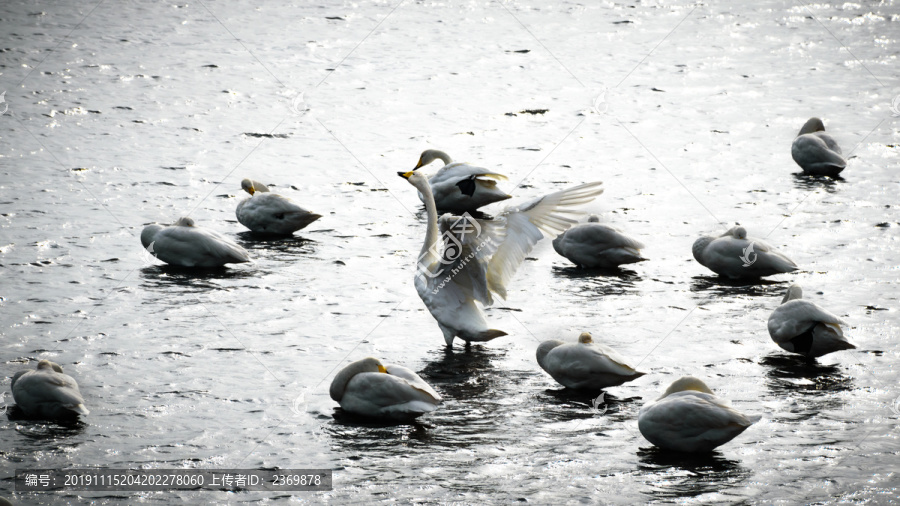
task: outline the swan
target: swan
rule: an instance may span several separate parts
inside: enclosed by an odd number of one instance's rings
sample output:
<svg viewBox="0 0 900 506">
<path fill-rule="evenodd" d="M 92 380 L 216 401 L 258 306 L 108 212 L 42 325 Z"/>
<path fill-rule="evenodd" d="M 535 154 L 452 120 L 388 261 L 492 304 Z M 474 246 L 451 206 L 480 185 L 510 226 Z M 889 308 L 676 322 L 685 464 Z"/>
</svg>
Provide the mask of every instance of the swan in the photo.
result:
<svg viewBox="0 0 900 506">
<path fill-rule="evenodd" d="M 813 117 L 806 122 L 792 143 L 791 152 L 792 157 L 805 173 L 815 175 L 837 176 L 846 166 L 846 161 L 843 157 L 841 149 L 830 135 L 826 134 L 823 123 L 820 118 Z"/>
<path fill-rule="evenodd" d="M 809 358 L 816 358 L 832 352 L 857 348 L 845 338 L 840 325 L 845 323 L 834 314 L 809 301 L 802 300 L 802 288 L 795 283 L 788 290 L 780 306 L 773 311 L 768 320 L 768 330 L 773 341 L 786 351 L 803 355 Z"/>
<path fill-rule="evenodd" d="M 240 202 L 236 209 L 236 216 L 239 222 L 253 232 L 273 234 L 289 235 L 296 231 L 304 228 L 321 217 L 321 215 L 310 212 L 298 206 L 286 197 L 270 192 L 266 185 L 249 179 L 243 179 L 240 187 L 252 196 Z"/>
<path fill-rule="evenodd" d="M 721 400 L 700 380 L 691 376 L 685 376 L 672 383 L 661 397 L 644 405 L 639 411 L 638 426 L 641 433 L 648 441 L 660 448 L 683 452 L 708 452 L 734 438 L 760 419 L 760 415 L 750 416 L 741 413 L 728 405 L 726 401 Z"/>
<path fill-rule="evenodd" d="M 428 180 L 416 171 L 397 173 L 424 194 L 427 223 L 424 244 L 418 260 L 415 281 L 416 290 L 442 331 L 447 346 L 451 347 L 455 336 L 467 342 L 482 342 L 506 335 L 506 332 L 488 327 L 482 311 L 476 302 L 488 307 L 493 301 L 492 292 L 505 299 L 507 284 L 525 257 L 544 234 L 554 236 L 564 231 L 577 221 L 565 215 L 580 214 L 571 207 L 589 202 L 602 193 L 601 182 L 587 183 L 546 195 L 521 206 L 508 208 L 492 220 L 477 220 L 466 213 L 462 216 L 442 215 L 439 225 L 435 203 Z"/>
<path fill-rule="evenodd" d="M 507 177 L 484 168 L 472 166 L 465 163 L 455 162 L 443 151 L 430 149 L 422 153 L 416 166 L 413 170 L 417 170 L 438 159 L 442 160 L 445 164 L 437 173 L 430 177 L 429 181 L 437 208 L 443 210 L 455 213 L 472 212 L 483 206 L 511 198 L 512 197 L 496 187 L 496 180 L 503 180 Z M 420 199 L 424 202 L 424 194 L 419 192 Z"/>
<path fill-rule="evenodd" d="M 35 418 L 52 419 L 70 418 L 80 415 L 88 415 L 89 411 L 85 406 L 76 381 L 70 376 L 63 373 L 63 369 L 58 364 L 45 360 L 40 360 L 35 370 L 25 370 L 16 372 L 12 378 L 11 389 L 16 404 L 26 416 Z"/>
<path fill-rule="evenodd" d="M 194 221 L 188 217 L 182 217 L 171 226 L 164 226 L 153 224 L 146 226 L 141 233 L 141 242 L 146 249 L 160 260 L 172 265 L 186 267 L 219 267 L 229 263 L 241 263 L 250 261 L 247 251 L 242 247 L 214 231 L 194 226 Z"/>
<path fill-rule="evenodd" d="M 693 244 L 692 251 L 694 258 L 702 265 L 722 276 L 734 279 L 743 278 L 755 278 L 794 271 L 798 269 L 797 265 L 790 259 L 762 240 L 748 237 L 744 227 L 736 226 L 730 229 L 719 237 L 705 236 L 698 239 Z"/>
<path fill-rule="evenodd" d="M 593 268 L 614 268 L 622 264 L 634 263 L 646 260 L 639 251 L 645 247 L 641 242 L 625 234 L 619 229 L 607 224 L 601 224 L 597 216 L 591 215 L 586 223 L 575 226 L 567 230 L 554 239 L 552 243 L 556 252 L 580 267 Z"/>
<path fill-rule="evenodd" d="M 336 375 L 330 386 L 330 397 L 339 403 L 343 410 L 353 414 L 375 418 L 384 418 L 399 421 L 409 421 L 421 415 L 435 410 L 442 401 L 441 396 L 414 372 L 404 367 L 396 365 L 386 365 L 376 358 L 369 357 L 349 364 Z"/>
<path fill-rule="evenodd" d="M 585 332 L 580 335 L 577 343 L 568 343 L 558 340 L 548 340 L 539 345 L 536 354 L 538 365 L 559 383 L 566 387 L 574 389 L 599 390 L 619 385 L 645 375 L 628 365 L 626 360 L 612 348 L 593 341 L 590 333 Z"/>
</svg>

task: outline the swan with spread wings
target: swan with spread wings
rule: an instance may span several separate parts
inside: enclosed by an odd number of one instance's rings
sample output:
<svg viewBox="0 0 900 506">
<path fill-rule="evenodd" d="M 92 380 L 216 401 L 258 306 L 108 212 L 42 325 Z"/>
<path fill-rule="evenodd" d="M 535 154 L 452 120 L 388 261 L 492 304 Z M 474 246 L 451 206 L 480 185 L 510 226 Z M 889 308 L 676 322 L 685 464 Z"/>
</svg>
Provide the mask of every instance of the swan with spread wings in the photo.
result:
<svg viewBox="0 0 900 506">
<path fill-rule="evenodd" d="M 445 214 L 439 219 L 431 188 L 425 176 L 414 171 L 398 173 L 423 194 L 427 217 L 427 226 L 424 244 L 419 257 L 415 279 L 416 290 L 442 331 L 447 345 L 452 347 L 453 339 L 457 337 L 467 342 L 484 342 L 506 335 L 504 331 L 488 327 L 480 306 L 492 305 L 494 294 L 505 299 L 508 283 L 535 244 L 545 236 L 556 237 L 578 221 L 573 217 L 582 214 L 573 207 L 589 202 L 602 193 L 601 182 L 591 182 L 549 194 L 521 206 L 508 208 L 493 219 L 476 219 L 466 213 L 461 216 Z"/>
</svg>

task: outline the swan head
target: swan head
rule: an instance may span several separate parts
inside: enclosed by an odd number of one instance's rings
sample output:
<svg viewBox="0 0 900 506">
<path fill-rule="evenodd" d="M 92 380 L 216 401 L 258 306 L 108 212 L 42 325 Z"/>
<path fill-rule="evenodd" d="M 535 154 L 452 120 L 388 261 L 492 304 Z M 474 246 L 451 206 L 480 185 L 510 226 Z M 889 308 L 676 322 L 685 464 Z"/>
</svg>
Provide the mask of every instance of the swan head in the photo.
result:
<svg viewBox="0 0 900 506">
<path fill-rule="evenodd" d="M 241 181 L 241 188 L 252 196 L 253 195 L 258 192 L 268 192 L 270 191 L 267 185 L 258 181 L 254 181 L 246 178 Z"/>
<path fill-rule="evenodd" d="M 783 304 L 791 300 L 795 300 L 802 299 L 802 289 L 800 285 L 796 284 L 792 284 L 789 288 L 784 297 L 781 304 Z"/>
<path fill-rule="evenodd" d="M 41 359 L 36 367 L 38 371 L 39 370 L 50 369 L 56 372 L 63 373 L 63 369 L 57 364 L 45 359 Z"/>
<path fill-rule="evenodd" d="M 399 176 L 408 180 L 410 184 L 417 188 L 421 190 L 424 185 L 430 187 L 428 181 L 426 177 L 420 173 L 416 172 L 414 168 L 414 170 L 405 172 L 398 172 Z"/>
<path fill-rule="evenodd" d="M 157 224 L 152 224 L 145 227 L 144 228 L 141 233 L 141 243 L 145 249 L 149 247 L 154 241 L 155 236 L 163 227 Z"/>
<path fill-rule="evenodd" d="M 600 221 L 598 216 L 593 214 L 589 216 L 587 222 L 592 223 L 596 223 Z"/>
<path fill-rule="evenodd" d="M 825 131 L 824 125 L 821 119 L 814 117 L 808 120 L 803 126 L 799 132 L 798 136 L 802 135 L 821 131 Z"/>
<path fill-rule="evenodd" d="M 591 334 L 588 332 L 582 332 L 579 337 L 578 342 L 584 344 L 593 342 Z"/>
<path fill-rule="evenodd" d="M 433 149 L 429 149 L 422 152 L 418 161 L 418 162 L 413 170 L 416 170 L 432 162 L 437 159 L 441 159 L 445 165 L 451 163 L 452 159 L 447 154 L 442 151 Z"/>
<path fill-rule="evenodd" d="M 368 357 L 349 364 L 336 375 L 330 387 L 330 395 L 332 399 L 338 402 L 342 398 L 348 382 L 356 375 L 362 373 L 387 373 L 386 367 L 379 359 L 372 357 Z"/>
<path fill-rule="evenodd" d="M 691 390 L 709 394 L 713 394 L 713 392 L 704 382 L 697 378 L 692 376 L 683 376 L 671 384 L 659 399 L 661 399 L 669 395 L 679 392 Z"/>
<path fill-rule="evenodd" d="M 741 226 L 735 226 L 730 229 L 727 233 L 736 239 L 747 239 L 747 233 L 745 228 Z"/>
<path fill-rule="evenodd" d="M 188 217 L 182 217 L 174 223 L 174 226 L 178 226 L 193 227 L 194 225 L 194 221 L 192 218 Z"/>
</svg>

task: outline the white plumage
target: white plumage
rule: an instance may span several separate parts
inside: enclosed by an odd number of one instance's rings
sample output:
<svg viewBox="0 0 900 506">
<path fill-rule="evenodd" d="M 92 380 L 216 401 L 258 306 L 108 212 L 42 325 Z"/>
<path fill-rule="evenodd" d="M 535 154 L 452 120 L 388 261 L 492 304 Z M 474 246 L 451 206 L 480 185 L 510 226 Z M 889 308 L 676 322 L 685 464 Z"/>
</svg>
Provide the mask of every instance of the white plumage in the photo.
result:
<svg viewBox="0 0 900 506">
<path fill-rule="evenodd" d="M 693 257 L 701 264 L 720 275 L 734 279 L 743 278 L 753 278 L 795 271 L 798 267 L 793 261 L 762 240 L 756 238 L 748 237 L 745 229 L 737 225 L 718 237 L 710 236 L 705 236 L 696 240 L 692 248 Z"/>
<path fill-rule="evenodd" d="M 296 231 L 304 228 L 321 217 L 321 215 L 307 211 L 288 198 L 271 192 L 264 184 L 248 179 L 244 179 L 241 184 L 242 188 L 252 196 L 240 202 L 237 207 L 235 213 L 239 222 L 253 232 L 268 234 L 289 235 Z"/>
<path fill-rule="evenodd" d="M 645 247 L 643 243 L 627 235 L 619 229 L 610 225 L 599 223 L 599 219 L 592 215 L 586 223 L 574 226 L 561 234 L 553 240 L 553 246 L 556 252 L 580 267 L 593 268 L 614 268 L 620 265 L 639 262 L 646 260 L 639 251 Z"/>
<path fill-rule="evenodd" d="M 608 387 L 617 386 L 645 375 L 627 364 L 626 359 L 613 349 L 600 343 L 594 342 L 590 333 L 585 332 L 580 335 L 577 343 L 567 343 L 557 340 L 549 340 L 541 343 L 536 352 L 537 363 L 559 383 L 568 388 L 598 391 Z"/>
<path fill-rule="evenodd" d="M 12 379 L 11 390 L 16 404 L 26 416 L 35 418 L 50 419 L 62 419 L 89 414 L 76 382 L 72 377 L 63 373 L 63 369 L 58 364 L 42 359 L 35 370 L 17 371 Z"/>
<path fill-rule="evenodd" d="M 685 376 L 675 381 L 661 397 L 644 405 L 639 412 L 638 425 L 641 434 L 649 441 L 660 448 L 683 452 L 707 452 L 731 440 L 759 420 L 759 416 L 748 416 L 739 412 L 717 397 L 713 393 L 701 380 L 690 376 Z"/>
<path fill-rule="evenodd" d="M 530 250 L 546 234 L 552 237 L 564 231 L 576 222 L 570 215 L 581 214 L 571 208 L 591 201 L 603 191 L 600 182 L 588 183 L 547 195 L 522 206 L 508 208 L 492 220 L 477 220 L 468 215 L 456 216 L 445 214 L 438 223 L 436 208 L 428 181 L 419 173 L 412 171 L 398 174 L 405 178 L 424 195 L 427 214 L 427 227 L 425 241 L 418 261 L 415 288 L 441 329 L 448 346 L 452 346 L 453 338 L 458 337 L 466 341 L 486 341 L 505 335 L 506 332 L 488 327 L 479 304 L 486 306 L 493 304 L 493 293 L 506 299 L 506 286 Z"/>
<path fill-rule="evenodd" d="M 184 267 L 219 267 L 229 263 L 239 263 L 251 261 L 247 251 L 237 244 L 214 231 L 194 226 L 193 220 L 188 217 L 182 217 L 173 226 L 147 225 L 141 233 L 141 242 L 146 249 L 160 260 L 169 264 Z"/>
<path fill-rule="evenodd" d="M 809 358 L 816 358 L 832 352 L 856 348 L 856 346 L 845 338 L 840 325 L 845 324 L 840 318 L 810 301 L 802 300 L 802 288 L 794 283 L 789 289 L 782 301 L 781 305 L 773 311 L 768 321 L 768 330 L 773 341 L 786 351 L 803 355 Z"/>
<path fill-rule="evenodd" d="M 483 206 L 511 198 L 511 196 L 497 188 L 497 180 L 505 180 L 506 176 L 491 171 L 487 169 L 470 165 L 466 163 L 455 162 L 444 152 L 437 150 L 427 150 L 422 153 L 414 171 L 440 158 L 445 164 L 439 171 L 429 178 L 429 182 L 436 205 L 438 209 L 455 213 L 472 212 Z M 419 197 L 424 203 L 424 195 L 420 192 Z"/>
<path fill-rule="evenodd" d="M 361 416 L 399 421 L 409 421 L 421 415 L 435 410 L 442 401 L 441 396 L 414 372 L 399 365 L 385 365 L 378 359 L 370 357 L 349 364 L 336 375 L 330 387 L 330 397 L 338 402 L 344 411 Z"/>
<path fill-rule="evenodd" d="M 843 158 L 841 149 L 833 138 L 825 132 L 824 125 L 820 119 L 813 117 L 806 122 L 792 143 L 791 151 L 792 157 L 805 173 L 816 175 L 837 176 L 846 166 L 847 161 Z"/>
</svg>

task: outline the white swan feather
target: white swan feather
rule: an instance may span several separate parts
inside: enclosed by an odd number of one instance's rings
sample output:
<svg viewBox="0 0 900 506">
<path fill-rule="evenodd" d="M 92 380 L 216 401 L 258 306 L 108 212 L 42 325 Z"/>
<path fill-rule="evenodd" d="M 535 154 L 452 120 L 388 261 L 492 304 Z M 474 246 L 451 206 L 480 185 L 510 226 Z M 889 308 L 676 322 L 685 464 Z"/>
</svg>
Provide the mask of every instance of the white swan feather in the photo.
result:
<svg viewBox="0 0 900 506">
<path fill-rule="evenodd" d="M 505 335 L 506 332 L 488 327 L 479 304 L 486 306 L 492 304 L 494 294 L 506 299 L 506 287 L 520 265 L 536 243 L 546 235 L 554 237 L 577 222 L 572 216 L 580 214 L 573 207 L 589 202 L 603 191 L 600 182 L 587 183 L 538 198 L 521 206 L 508 208 L 492 220 L 478 220 L 469 215 L 457 216 L 446 214 L 438 221 L 436 208 L 429 184 L 425 177 L 414 171 L 397 173 L 405 178 L 425 196 L 425 205 L 428 217 L 425 241 L 417 264 L 418 270 L 415 279 L 416 290 L 443 332 L 446 344 L 451 347 L 455 336 L 467 341 L 486 341 Z"/>
<path fill-rule="evenodd" d="M 568 343 L 558 340 L 549 340 L 541 343 L 536 352 L 536 356 L 539 366 L 559 383 L 568 388 L 598 391 L 636 379 L 646 374 L 636 370 L 628 364 L 626 359 L 613 349 L 600 343 L 593 341 L 590 333 L 585 332 L 580 335 L 577 343 Z"/>
<path fill-rule="evenodd" d="M 330 397 L 338 402 L 343 410 L 356 415 L 399 421 L 409 421 L 421 415 L 435 410 L 442 401 L 441 396 L 414 372 L 400 365 L 385 365 L 378 359 L 370 357 L 349 364 L 336 375 L 330 387 Z"/>
<path fill-rule="evenodd" d="M 37 365 L 36 369 L 16 372 L 12 378 L 11 389 L 16 404 L 26 416 L 35 418 L 48 419 L 62 419 L 89 414 L 75 379 L 64 373 L 59 365 L 47 360 L 41 360 Z"/>
<path fill-rule="evenodd" d="M 169 264 L 184 267 L 219 267 L 229 263 L 241 263 L 250 261 L 247 251 L 237 244 L 214 231 L 195 226 L 193 220 L 188 217 L 182 217 L 172 226 L 163 226 L 155 224 L 146 226 L 141 233 L 141 242 L 146 249 L 160 260 Z"/>
<path fill-rule="evenodd" d="M 768 320 L 769 333 L 774 342 L 784 350 L 811 358 L 816 358 L 832 352 L 856 348 L 856 346 L 844 337 L 841 325 L 847 325 L 839 317 L 812 302 L 802 299 L 802 288 L 795 283 L 788 290 L 780 306 L 773 311 Z"/>
<path fill-rule="evenodd" d="M 847 163 L 837 142 L 829 135 L 825 131 L 824 125 L 821 119 L 813 117 L 806 122 L 792 143 L 791 152 L 792 157 L 805 173 L 815 175 L 823 175 L 835 177 L 846 168 Z"/>
<path fill-rule="evenodd" d="M 647 260 L 641 254 L 644 244 L 615 227 L 608 224 L 599 223 L 598 216 L 591 215 L 587 223 L 574 226 L 567 230 L 554 239 L 552 244 L 556 252 L 569 260 L 577 266 L 589 268 L 614 268 L 620 265 L 639 262 Z"/>
<path fill-rule="evenodd" d="M 641 433 L 648 441 L 660 448 L 683 452 L 708 452 L 734 438 L 760 419 L 760 416 L 748 416 L 738 411 L 719 398 L 699 379 L 689 376 L 685 376 L 675 381 L 661 397 L 644 405 L 638 414 L 638 426 Z"/>
<path fill-rule="evenodd" d="M 693 256 L 698 262 L 716 273 L 733 279 L 746 278 L 755 278 L 794 271 L 798 269 L 797 265 L 789 258 L 761 239 L 748 237 L 744 227 L 736 226 L 730 229 L 719 237 L 705 236 L 698 239 L 694 242 L 692 249 Z"/>
<path fill-rule="evenodd" d="M 511 198 L 511 196 L 497 188 L 497 181 L 507 179 L 504 175 L 482 168 L 459 162 L 453 162 L 449 155 L 440 150 L 425 150 L 421 155 L 418 162 L 413 170 L 417 170 L 439 159 L 446 164 L 428 179 L 436 205 L 438 209 L 455 213 L 472 212 L 483 206 Z M 424 195 L 420 192 L 419 197 L 424 203 Z"/>
<path fill-rule="evenodd" d="M 252 196 L 240 202 L 237 207 L 235 213 L 238 221 L 253 232 L 268 234 L 289 235 L 296 231 L 304 228 L 321 217 L 321 215 L 308 211 L 294 203 L 291 199 L 275 193 L 271 193 L 267 187 L 261 183 L 247 179 L 241 181 L 242 188 Z"/>
</svg>

